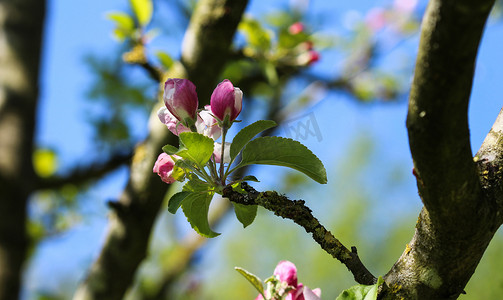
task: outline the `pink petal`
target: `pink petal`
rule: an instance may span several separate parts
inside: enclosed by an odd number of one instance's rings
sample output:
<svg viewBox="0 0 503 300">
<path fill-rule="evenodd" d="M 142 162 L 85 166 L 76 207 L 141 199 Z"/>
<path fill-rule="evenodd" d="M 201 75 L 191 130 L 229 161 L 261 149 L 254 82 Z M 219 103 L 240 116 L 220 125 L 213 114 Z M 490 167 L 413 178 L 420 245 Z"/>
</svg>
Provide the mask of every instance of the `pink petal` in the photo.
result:
<svg viewBox="0 0 503 300">
<path fill-rule="evenodd" d="M 278 275 L 280 280 L 284 282 L 288 282 L 286 283 L 291 286 L 297 287 L 297 270 L 295 266 L 292 262 L 286 261 L 280 261 L 276 267 L 274 271 L 274 275 Z"/>
</svg>

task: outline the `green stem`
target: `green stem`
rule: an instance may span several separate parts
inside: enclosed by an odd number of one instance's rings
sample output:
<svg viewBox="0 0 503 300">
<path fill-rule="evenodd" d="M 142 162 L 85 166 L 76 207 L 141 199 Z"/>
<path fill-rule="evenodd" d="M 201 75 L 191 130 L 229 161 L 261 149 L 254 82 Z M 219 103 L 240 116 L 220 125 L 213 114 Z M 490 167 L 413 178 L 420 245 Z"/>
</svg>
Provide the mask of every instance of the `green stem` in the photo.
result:
<svg viewBox="0 0 503 300">
<path fill-rule="evenodd" d="M 212 158 L 208 163 L 208 167 L 210 171 L 210 173 L 213 179 L 213 182 L 218 182 L 219 180 L 218 175 L 216 169 L 216 163 L 214 162 L 215 158 L 215 156 L 216 155 L 212 154 Z"/>
<path fill-rule="evenodd" d="M 227 129 L 224 125 L 222 128 L 222 141 L 221 150 L 220 169 L 220 177 L 222 185 L 225 186 L 224 167 L 224 159 L 225 145 L 225 141 L 227 130 Z"/>
<path fill-rule="evenodd" d="M 195 167 L 187 163 L 183 162 L 184 167 L 185 167 L 191 170 L 197 175 L 205 180 L 210 183 L 213 182 L 212 178 L 208 175 L 204 169 L 205 168 Z"/>
<path fill-rule="evenodd" d="M 208 174 L 204 168 L 200 168 L 199 171 L 200 174 L 204 176 L 202 177 L 205 178 L 208 183 L 212 183 L 212 177 L 209 175 Z"/>
<path fill-rule="evenodd" d="M 230 171 L 231 166 L 234 160 L 231 160 L 231 161 L 228 165 L 224 174 L 225 179 L 226 178 L 233 172 L 230 172 L 235 170 L 235 168 L 234 168 Z"/>
</svg>

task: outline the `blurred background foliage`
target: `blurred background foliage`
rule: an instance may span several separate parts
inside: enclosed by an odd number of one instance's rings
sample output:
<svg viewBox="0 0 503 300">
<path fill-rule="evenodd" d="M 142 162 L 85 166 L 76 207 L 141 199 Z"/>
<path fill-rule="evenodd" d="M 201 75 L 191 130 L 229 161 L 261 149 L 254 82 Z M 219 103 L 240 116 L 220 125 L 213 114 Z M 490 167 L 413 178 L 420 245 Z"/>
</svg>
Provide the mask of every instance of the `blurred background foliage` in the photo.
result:
<svg viewBox="0 0 503 300">
<path fill-rule="evenodd" d="M 412 73 L 420 19 L 427 4 L 410 0 L 396 0 L 357 15 L 354 11 L 336 13 L 344 19 L 334 21 L 330 11 L 313 13 L 307 8 L 310 1 L 283 1 L 273 10 L 249 10 L 239 26 L 231 57 L 220 77 L 229 79 L 244 91 L 244 109 L 241 118 L 245 126 L 257 119 L 274 119 L 284 124 L 271 134 L 288 135 L 288 120 L 314 113 L 323 138 L 309 135 L 301 141 L 322 158 L 329 174 L 329 187 L 320 187 L 302 175 L 277 168 L 254 168 L 249 171 L 261 180 L 256 189 L 274 189 L 293 199 L 305 199 L 317 218 L 346 245 L 356 245 L 361 259 L 375 275 L 385 274 L 403 251 L 412 236 L 420 206 L 404 134 L 399 145 L 393 145 L 397 135 L 377 133 L 373 130 L 377 123 L 393 127 L 403 126 L 407 95 Z M 93 132 L 93 152 L 71 167 L 58 165 L 58 147 L 41 147 L 34 154 L 35 169 L 48 182 L 31 201 L 29 230 L 33 240 L 33 253 L 42 244 L 80 224 L 106 218 L 106 210 L 90 200 L 97 185 L 104 185 L 119 172 L 127 172 L 125 165 L 136 144 L 147 136 L 149 115 L 159 101 L 160 86 L 167 73 L 179 64 L 180 44 L 196 1 L 155 1 L 150 8 L 150 1 L 125 1 L 125 9 L 107 13 L 107 17 L 115 26 L 113 34 L 117 41 L 117 49 L 110 53 L 90 53 L 83 58 L 95 77 L 86 89 L 85 118 Z M 214 228 L 223 235 L 209 242 L 193 233 L 183 216 L 161 212 L 152 238 L 149 252 L 126 299 L 254 299 L 257 291 L 232 268 L 240 266 L 264 279 L 270 276 L 279 260 L 290 260 L 297 265 L 300 281 L 312 288 L 321 287 L 323 299 L 334 299 L 342 290 L 354 284 L 352 276 L 341 264 L 330 257 L 300 228 L 261 209 L 254 224 L 244 231 L 234 217 L 225 214 L 230 208 L 221 202 L 211 204 L 215 211 Z M 503 239 L 499 233 L 493 241 L 461 299 L 498 299 L 503 291 L 503 276 L 498 267 L 502 262 Z M 69 299 L 88 265 L 83 265 L 71 275 L 53 274 L 57 283 L 48 288 L 39 284 L 26 293 L 28 299 L 50 300 Z M 339 112 L 326 112 L 341 105 L 363 111 L 349 122 L 334 120 Z M 402 123 L 387 124 L 382 118 L 390 111 L 402 111 Z M 501 0 L 493 11 L 493 21 L 498 22 L 501 15 Z M 96 167 L 95 173 L 83 174 L 89 164 Z M 124 160 L 108 166 L 118 156 Z M 256 0 L 249 5 L 267 5 Z M 78 174 L 82 175 L 79 180 L 70 180 Z"/>
</svg>

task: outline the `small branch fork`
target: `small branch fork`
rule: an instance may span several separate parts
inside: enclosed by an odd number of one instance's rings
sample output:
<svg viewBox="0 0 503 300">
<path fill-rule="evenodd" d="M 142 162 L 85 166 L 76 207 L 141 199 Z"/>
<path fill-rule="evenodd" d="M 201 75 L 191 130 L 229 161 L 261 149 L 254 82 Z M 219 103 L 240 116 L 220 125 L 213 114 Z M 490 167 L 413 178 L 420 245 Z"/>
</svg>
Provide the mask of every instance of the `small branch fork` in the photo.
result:
<svg viewBox="0 0 503 300">
<path fill-rule="evenodd" d="M 357 253 L 356 247 L 352 247 L 351 250 L 347 248 L 326 229 L 312 214 L 311 209 L 306 206 L 304 200 L 291 200 L 284 196 L 273 191 L 259 192 L 244 182 L 240 186 L 248 194 L 242 194 L 233 190 L 231 186 L 224 187 L 223 196 L 233 202 L 245 205 L 259 205 L 275 213 L 275 215 L 292 220 L 297 224 L 304 228 L 307 232 L 312 234 L 314 240 L 329 254 L 344 264 L 353 275 L 356 282 L 367 285 L 375 284 L 377 280 L 363 264 L 360 259 Z"/>
</svg>

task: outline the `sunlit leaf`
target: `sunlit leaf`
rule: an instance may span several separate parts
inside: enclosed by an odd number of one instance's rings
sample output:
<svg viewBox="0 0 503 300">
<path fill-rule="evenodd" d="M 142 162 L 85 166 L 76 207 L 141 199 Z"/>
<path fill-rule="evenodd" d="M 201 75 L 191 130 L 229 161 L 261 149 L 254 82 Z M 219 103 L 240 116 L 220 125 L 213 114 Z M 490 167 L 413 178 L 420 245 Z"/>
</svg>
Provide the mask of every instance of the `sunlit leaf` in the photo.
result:
<svg viewBox="0 0 503 300">
<path fill-rule="evenodd" d="M 237 271 L 249 281 L 258 291 L 264 298 L 264 289 L 262 281 L 260 278 L 244 269 L 239 267 L 235 267 L 236 272 Z"/>
<path fill-rule="evenodd" d="M 56 172 L 58 163 L 57 162 L 57 157 L 56 153 L 51 150 L 47 149 L 36 149 L 33 154 L 33 163 L 35 171 L 39 176 L 44 177 L 48 177 L 52 175 Z"/>
<path fill-rule="evenodd" d="M 172 155 L 178 152 L 179 150 L 179 149 L 171 145 L 168 144 L 164 146 L 163 145 L 162 149 L 166 154 L 171 155 Z"/>
<path fill-rule="evenodd" d="M 130 0 L 131 5 L 134 13 L 139 23 L 142 27 L 146 26 L 151 20 L 153 11 L 153 5 L 152 0 Z"/>
<path fill-rule="evenodd" d="M 159 59 L 160 63 L 165 67 L 163 68 L 169 69 L 171 68 L 174 62 L 170 55 L 166 52 L 162 51 L 156 51 L 155 56 Z"/>
<path fill-rule="evenodd" d="M 268 50 L 271 46 L 272 33 L 268 30 L 262 27 L 262 25 L 256 20 L 248 17 L 243 19 L 238 28 L 246 37 L 250 45 L 254 47 L 263 51 Z"/>
<path fill-rule="evenodd" d="M 248 142 L 259 133 L 265 130 L 273 127 L 277 125 L 274 121 L 266 120 L 259 120 L 245 127 L 238 132 L 234 138 L 231 145 L 230 150 L 230 155 L 232 162 L 235 158 Z"/>
<path fill-rule="evenodd" d="M 193 174 L 189 174 L 188 176 L 190 180 L 186 183 L 185 183 L 182 189 L 183 191 L 194 192 L 203 192 L 208 191 L 208 190 L 210 186 L 205 182 L 200 179 L 195 175 Z"/>
<path fill-rule="evenodd" d="M 335 300 L 376 300 L 378 295 L 378 287 L 385 281 L 380 276 L 377 283 L 373 285 L 358 285 L 351 287 L 348 289 L 343 291 Z"/>
<path fill-rule="evenodd" d="M 212 154 L 213 154 L 214 142 L 212 139 L 201 134 L 193 132 L 184 132 L 179 134 L 181 149 L 175 154 L 181 157 L 189 160 L 199 165 L 200 166 L 204 166 L 209 160 Z"/>
<path fill-rule="evenodd" d="M 316 181 L 323 184 L 327 183 L 327 178 L 326 171 L 321 161 L 306 147 L 299 142 L 294 140 L 280 137 L 259 137 L 247 144 L 242 153 L 242 159 L 236 168 L 239 168 L 248 165 L 254 164 L 275 165 L 288 167 L 300 171 Z"/>
<path fill-rule="evenodd" d="M 122 12 L 111 12 L 106 14 L 107 18 L 115 23 L 116 27 L 114 30 L 114 34 L 116 38 L 122 41 L 127 38 L 131 37 L 135 30 L 134 20 L 129 14 Z"/>
</svg>

